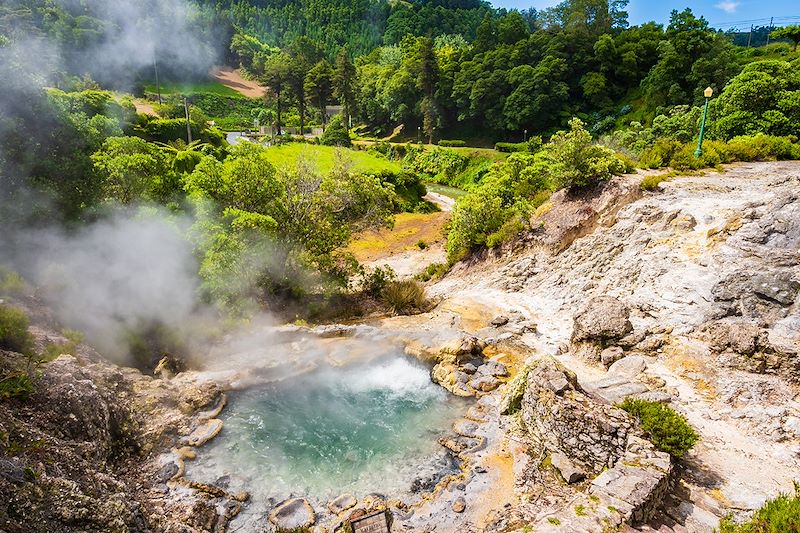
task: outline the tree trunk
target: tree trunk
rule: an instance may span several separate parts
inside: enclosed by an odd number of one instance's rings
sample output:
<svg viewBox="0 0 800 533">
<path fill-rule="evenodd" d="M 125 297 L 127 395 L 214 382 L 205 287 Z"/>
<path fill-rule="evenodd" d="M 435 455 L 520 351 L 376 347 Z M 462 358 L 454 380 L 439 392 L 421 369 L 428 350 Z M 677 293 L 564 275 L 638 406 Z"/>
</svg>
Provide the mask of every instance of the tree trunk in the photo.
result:
<svg viewBox="0 0 800 533">
<path fill-rule="evenodd" d="M 280 91 L 276 91 L 276 124 L 277 134 L 279 137 L 282 133 L 281 128 L 281 103 L 280 99 L 281 93 Z"/>
</svg>

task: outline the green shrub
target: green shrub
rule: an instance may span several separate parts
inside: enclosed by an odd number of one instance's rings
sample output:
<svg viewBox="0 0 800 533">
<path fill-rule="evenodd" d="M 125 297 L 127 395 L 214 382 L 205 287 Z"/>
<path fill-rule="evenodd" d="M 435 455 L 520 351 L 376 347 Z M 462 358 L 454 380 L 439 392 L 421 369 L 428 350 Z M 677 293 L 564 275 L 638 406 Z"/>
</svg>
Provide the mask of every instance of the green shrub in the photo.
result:
<svg viewBox="0 0 800 533">
<path fill-rule="evenodd" d="M 795 492 L 793 496 L 782 494 L 775 498 L 766 502 L 750 519 L 743 523 L 737 524 L 729 517 L 723 519 L 720 523 L 719 533 L 787 533 L 800 531 L 800 486 L 795 482 Z"/>
<path fill-rule="evenodd" d="M 437 278 L 441 278 L 448 270 L 448 266 L 443 263 L 432 263 L 426 267 L 423 271 L 415 276 L 415 279 L 424 282 Z"/>
<path fill-rule="evenodd" d="M 582 187 L 610 179 L 614 175 L 621 174 L 626 171 L 626 166 L 622 159 L 610 148 L 593 143 L 590 133 L 585 129 L 582 121 L 576 117 L 569 121 L 570 131 L 562 131 L 555 134 L 541 152 L 545 157 L 545 168 L 552 182 L 556 188 Z"/>
<path fill-rule="evenodd" d="M 437 147 L 431 150 L 426 150 L 419 148 L 409 148 L 404 159 L 404 167 L 408 170 L 425 175 L 430 180 L 438 183 L 451 184 L 457 175 L 466 169 L 470 159 L 455 151 Z"/>
<path fill-rule="evenodd" d="M 500 152 L 509 153 L 520 152 L 524 152 L 528 151 L 528 144 L 523 142 L 523 143 L 499 142 L 495 144 L 495 150 Z"/>
<path fill-rule="evenodd" d="M 397 314 L 412 314 L 422 312 L 425 308 L 427 304 L 424 288 L 416 280 L 404 280 L 400 281 L 393 281 L 386 284 L 381 293 L 384 302 Z"/>
<path fill-rule="evenodd" d="M 321 145 L 347 147 L 353 146 L 350 138 L 349 133 L 344 123 L 342 115 L 335 115 L 329 122 L 327 127 L 320 138 Z"/>
<path fill-rule="evenodd" d="M 445 147 L 464 147 L 466 146 L 466 142 L 462 140 L 441 140 L 436 143 L 440 146 Z"/>
<path fill-rule="evenodd" d="M 365 271 L 362 275 L 361 286 L 363 291 L 374 297 L 379 297 L 387 284 L 395 281 L 397 277 L 395 272 L 390 266 L 386 265 L 382 267 L 377 267 L 370 271 Z"/>
<path fill-rule="evenodd" d="M 653 145 L 643 151 L 640 157 L 639 163 L 642 168 L 653 169 L 661 168 L 669 166 L 675 154 L 681 149 L 683 145 L 680 141 L 670 138 L 662 138 L 655 141 Z"/>
<path fill-rule="evenodd" d="M 427 242 L 423 240 L 421 240 L 417 242 L 417 246 L 420 250 L 424 250 L 428 248 L 429 246 Z"/>
<path fill-rule="evenodd" d="M 29 323 L 27 315 L 22 311 L 16 308 L 6 305 L 0 305 L 0 348 L 11 351 L 22 353 L 27 355 L 32 353 L 33 349 L 33 338 L 28 329 Z"/>
<path fill-rule="evenodd" d="M 627 412 L 637 419 L 642 430 L 646 433 L 657 449 L 670 454 L 674 458 L 681 458 L 699 441 L 699 436 L 689 424 L 684 417 L 667 406 L 656 402 L 627 398 L 619 407 Z"/>
<path fill-rule="evenodd" d="M 727 142 L 727 146 L 732 158 L 739 161 L 756 161 L 774 159 L 784 160 L 785 159 L 800 159 L 800 144 L 793 143 L 790 137 L 779 137 L 762 134 L 758 134 L 753 136 L 743 136 L 735 137 Z"/>
</svg>

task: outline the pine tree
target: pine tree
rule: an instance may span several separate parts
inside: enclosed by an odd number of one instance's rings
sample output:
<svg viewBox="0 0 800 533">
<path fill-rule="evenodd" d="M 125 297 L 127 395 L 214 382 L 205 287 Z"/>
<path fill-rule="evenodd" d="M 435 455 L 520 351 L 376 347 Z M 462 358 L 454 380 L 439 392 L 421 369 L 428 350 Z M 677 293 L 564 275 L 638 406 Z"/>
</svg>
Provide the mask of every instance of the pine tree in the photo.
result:
<svg viewBox="0 0 800 533">
<path fill-rule="evenodd" d="M 355 114 L 356 103 L 355 102 L 355 86 L 357 73 L 355 67 L 351 61 L 346 48 L 342 47 L 337 55 L 333 79 L 333 85 L 334 95 L 339 101 L 344 108 L 345 123 L 349 123 L 350 118 Z"/>
</svg>

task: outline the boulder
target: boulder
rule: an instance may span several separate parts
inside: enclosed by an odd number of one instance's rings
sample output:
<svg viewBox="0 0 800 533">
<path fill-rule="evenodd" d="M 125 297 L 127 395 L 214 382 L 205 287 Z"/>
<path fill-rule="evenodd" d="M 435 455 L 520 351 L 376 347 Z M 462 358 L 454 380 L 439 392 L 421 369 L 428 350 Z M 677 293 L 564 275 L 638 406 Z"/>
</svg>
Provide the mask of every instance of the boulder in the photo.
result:
<svg viewBox="0 0 800 533">
<path fill-rule="evenodd" d="M 508 371 L 506 366 L 502 363 L 495 361 L 490 360 L 483 364 L 477 368 L 477 373 L 491 376 L 500 377 L 508 376 Z"/>
<path fill-rule="evenodd" d="M 506 325 L 509 321 L 509 317 L 501 315 L 492 319 L 491 324 L 492 325 L 496 327 L 500 327 Z"/>
<path fill-rule="evenodd" d="M 579 482 L 585 478 L 585 473 L 572 462 L 567 456 L 559 452 L 551 454 L 551 462 L 567 484 L 571 484 Z"/>
<path fill-rule="evenodd" d="M 490 375 L 483 375 L 477 374 L 475 378 L 469 381 L 468 385 L 476 391 L 485 392 L 489 392 L 498 388 L 501 383 L 498 379 Z"/>
<path fill-rule="evenodd" d="M 609 367 L 608 374 L 625 376 L 631 378 L 635 377 L 642 373 L 647 367 L 647 363 L 643 357 L 639 356 L 629 356 L 618 360 Z"/>
<path fill-rule="evenodd" d="M 274 508 L 269 515 L 269 521 L 278 528 L 285 529 L 293 529 L 313 526 L 316 521 L 316 515 L 310 504 L 304 498 L 295 498 L 284 501 Z"/>
<path fill-rule="evenodd" d="M 606 341 L 622 338 L 633 331 L 633 327 L 629 319 L 630 309 L 618 299 L 607 296 L 591 298 L 583 310 L 574 316 L 572 342 L 595 341 Z"/>
<path fill-rule="evenodd" d="M 600 359 L 603 365 L 607 367 L 611 365 L 624 357 L 624 353 L 622 348 L 618 346 L 613 346 L 606 349 L 602 351 L 600 355 Z"/>
</svg>

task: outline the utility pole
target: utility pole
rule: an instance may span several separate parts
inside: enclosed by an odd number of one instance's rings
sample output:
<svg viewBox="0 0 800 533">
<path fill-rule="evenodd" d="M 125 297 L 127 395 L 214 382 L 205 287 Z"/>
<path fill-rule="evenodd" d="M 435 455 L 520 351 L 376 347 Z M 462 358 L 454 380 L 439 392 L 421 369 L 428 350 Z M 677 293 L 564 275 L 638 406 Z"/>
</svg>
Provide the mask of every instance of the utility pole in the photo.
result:
<svg viewBox="0 0 800 533">
<path fill-rule="evenodd" d="M 768 29 L 767 36 L 766 45 L 768 46 L 770 42 L 771 33 L 773 30 L 773 23 L 774 17 L 771 17 L 770 22 L 769 31 Z"/>
<path fill-rule="evenodd" d="M 157 63 L 157 59 L 154 55 L 153 62 L 154 64 L 155 78 L 157 90 L 158 100 L 159 104 L 163 104 L 161 95 L 159 78 L 158 73 Z"/>
<path fill-rule="evenodd" d="M 192 143 L 191 125 L 190 123 L 189 108 L 187 96 L 183 98 L 184 104 L 186 121 L 187 133 L 188 144 Z"/>
<path fill-rule="evenodd" d="M 751 23 L 750 33 L 749 31 L 747 46 L 749 48 L 751 44 L 753 28 L 753 26 Z"/>
</svg>

